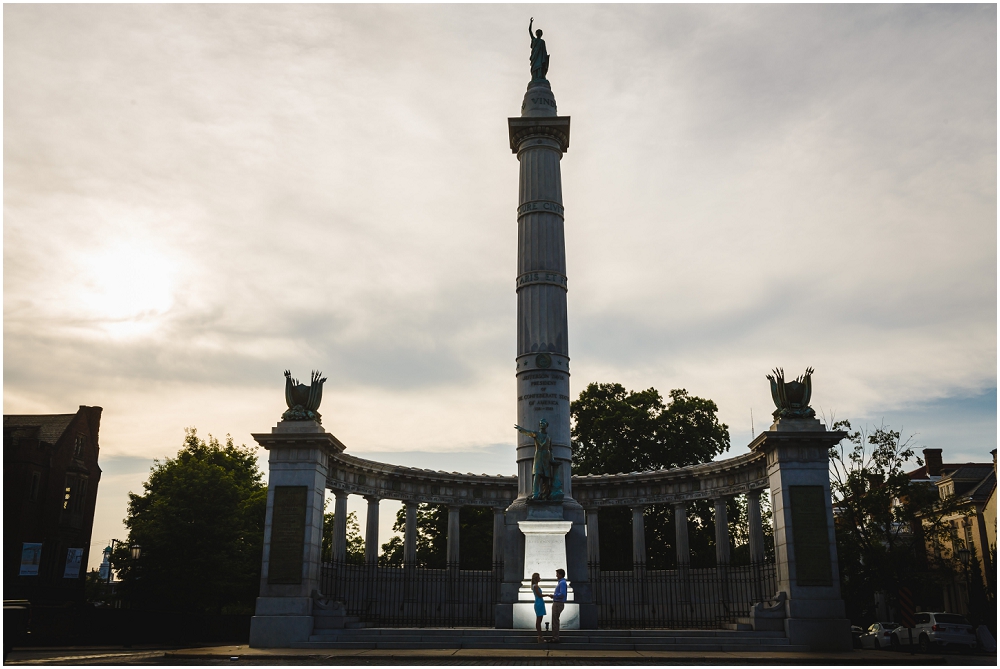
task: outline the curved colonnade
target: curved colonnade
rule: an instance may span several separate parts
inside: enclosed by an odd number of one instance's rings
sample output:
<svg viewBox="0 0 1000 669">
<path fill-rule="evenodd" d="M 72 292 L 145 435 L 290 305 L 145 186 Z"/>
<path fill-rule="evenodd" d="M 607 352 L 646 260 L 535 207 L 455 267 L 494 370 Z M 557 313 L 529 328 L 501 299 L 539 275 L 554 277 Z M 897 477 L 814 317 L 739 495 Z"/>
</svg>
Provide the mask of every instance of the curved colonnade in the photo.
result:
<svg viewBox="0 0 1000 669">
<path fill-rule="evenodd" d="M 467 505 L 492 508 L 494 513 L 493 562 L 503 562 L 502 530 L 505 510 L 515 500 L 518 490 L 517 476 L 464 474 L 401 466 L 378 462 L 340 452 L 330 454 L 326 486 L 336 497 L 333 558 L 337 562 L 346 558 L 346 528 L 347 498 L 349 494 L 363 495 L 369 504 L 365 535 L 366 561 L 376 562 L 378 549 L 379 503 L 383 498 L 404 502 L 407 520 L 404 535 L 404 563 L 416 560 L 416 508 L 421 503 L 445 505 L 449 508 L 447 561 L 451 564 L 459 563 L 459 509 Z M 646 506 L 667 504 L 674 507 L 677 534 L 678 563 L 689 563 L 686 505 L 694 500 L 714 499 L 717 517 L 725 518 L 727 499 L 742 494 L 747 494 L 750 548 L 752 559 L 762 559 L 764 550 L 759 495 L 769 484 L 763 452 L 752 452 L 729 459 L 679 468 L 630 473 L 572 476 L 573 497 L 587 510 L 588 563 L 600 564 L 597 513 L 601 507 L 629 507 L 633 513 L 633 559 L 636 564 L 645 564 L 643 513 Z M 720 564 L 729 562 L 728 522 L 716 523 L 717 560 Z"/>
</svg>

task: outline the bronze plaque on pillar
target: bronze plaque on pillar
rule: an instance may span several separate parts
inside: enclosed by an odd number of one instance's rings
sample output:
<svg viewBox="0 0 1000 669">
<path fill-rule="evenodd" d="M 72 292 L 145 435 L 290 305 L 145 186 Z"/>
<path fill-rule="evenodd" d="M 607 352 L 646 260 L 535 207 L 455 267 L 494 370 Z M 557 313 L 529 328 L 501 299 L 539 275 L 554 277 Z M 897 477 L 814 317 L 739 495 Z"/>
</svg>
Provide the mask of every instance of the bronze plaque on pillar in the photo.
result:
<svg viewBox="0 0 1000 669">
<path fill-rule="evenodd" d="M 832 586 L 832 569 L 824 487 L 820 485 L 815 486 L 789 486 L 789 497 L 796 568 L 796 583 L 801 586 Z"/>
<path fill-rule="evenodd" d="M 306 514 L 308 490 L 307 486 L 274 486 L 274 492 L 268 572 L 268 584 L 301 584 L 302 578 Z"/>
</svg>

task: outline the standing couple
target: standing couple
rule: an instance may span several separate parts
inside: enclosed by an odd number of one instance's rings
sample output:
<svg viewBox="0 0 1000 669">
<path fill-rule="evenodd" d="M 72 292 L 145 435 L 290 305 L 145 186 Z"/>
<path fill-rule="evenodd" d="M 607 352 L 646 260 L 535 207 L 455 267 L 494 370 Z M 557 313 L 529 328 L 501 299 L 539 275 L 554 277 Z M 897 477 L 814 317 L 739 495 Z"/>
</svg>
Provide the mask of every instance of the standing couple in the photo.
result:
<svg viewBox="0 0 1000 669">
<path fill-rule="evenodd" d="M 567 597 L 567 583 L 565 579 L 565 571 L 557 568 L 556 573 L 558 581 L 552 596 L 552 642 L 559 642 L 560 622 L 560 616 L 564 608 Z M 542 591 L 539 585 L 540 573 L 533 573 L 531 583 L 531 588 L 534 595 L 534 611 L 536 615 L 536 625 L 537 639 L 539 643 L 543 642 L 541 627 L 543 617 L 546 613 Z"/>
</svg>

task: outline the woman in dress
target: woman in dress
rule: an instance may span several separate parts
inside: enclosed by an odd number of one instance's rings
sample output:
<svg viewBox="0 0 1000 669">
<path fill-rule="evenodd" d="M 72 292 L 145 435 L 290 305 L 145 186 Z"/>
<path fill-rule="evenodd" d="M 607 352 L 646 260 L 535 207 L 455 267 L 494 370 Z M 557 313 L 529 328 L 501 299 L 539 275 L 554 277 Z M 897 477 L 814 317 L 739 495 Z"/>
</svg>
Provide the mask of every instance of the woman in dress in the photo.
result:
<svg viewBox="0 0 1000 669">
<path fill-rule="evenodd" d="M 541 628 L 543 616 L 546 615 L 546 609 L 544 604 L 542 591 L 539 585 L 540 577 L 540 573 L 533 573 L 531 581 L 531 589 L 534 595 L 534 611 L 536 615 L 536 623 L 537 641 L 543 643 Z"/>
</svg>

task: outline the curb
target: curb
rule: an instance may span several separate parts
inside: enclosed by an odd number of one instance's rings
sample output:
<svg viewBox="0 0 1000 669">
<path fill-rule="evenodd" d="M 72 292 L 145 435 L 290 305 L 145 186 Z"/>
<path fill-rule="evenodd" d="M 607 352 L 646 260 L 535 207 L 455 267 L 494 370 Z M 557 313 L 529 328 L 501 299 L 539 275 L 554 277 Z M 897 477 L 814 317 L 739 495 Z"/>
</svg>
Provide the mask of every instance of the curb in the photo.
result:
<svg viewBox="0 0 1000 669">
<path fill-rule="evenodd" d="M 760 652 L 735 652 L 719 651 L 694 654 L 682 651 L 639 651 L 482 649 L 348 650 L 326 649 L 320 651 L 304 648 L 302 652 L 292 653 L 285 649 L 234 649 L 226 651 L 206 652 L 202 649 L 170 651 L 163 654 L 167 660 L 216 660 L 227 657 L 242 660 L 265 660 L 300 661 L 307 659 L 353 658 L 404 663 L 408 660 L 431 661 L 437 659 L 463 660 L 471 663 L 506 659 L 544 659 L 574 661 L 607 661 L 623 660 L 638 661 L 701 664 L 714 661 L 720 664 L 827 665 L 868 666 L 874 665 L 895 666 L 930 666 L 946 664 L 945 656 L 894 656 L 886 654 L 858 656 L 852 653 Z"/>
</svg>

